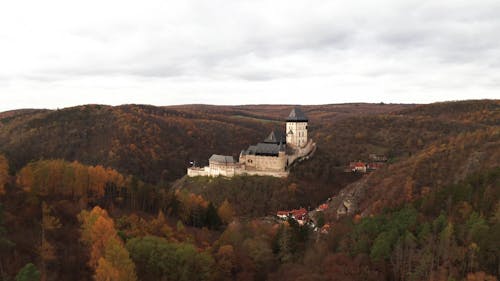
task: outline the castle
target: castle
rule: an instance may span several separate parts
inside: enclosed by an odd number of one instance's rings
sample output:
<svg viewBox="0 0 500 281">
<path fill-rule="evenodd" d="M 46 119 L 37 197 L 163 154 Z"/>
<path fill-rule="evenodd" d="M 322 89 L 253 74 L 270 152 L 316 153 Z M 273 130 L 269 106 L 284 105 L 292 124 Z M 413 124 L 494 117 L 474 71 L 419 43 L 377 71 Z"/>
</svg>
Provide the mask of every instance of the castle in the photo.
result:
<svg viewBox="0 0 500 281">
<path fill-rule="evenodd" d="M 264 141 L 255 145 L 251 145 L 245 150 L 241 151 L 238 162 L 236 162 L 232 156 L 228 156 L 213 154 L 209 160 L 209 166 L 203 167 L 189 167 L 186 174 L 191 177 L 198 176 L 222 176 L 231 177 L 237 175 L 253 175 L 283 177 L 289 176 L 289 168 L 295 161 L 309 157 L 315 151 L 316 145 L 311 139 L 308 139 L 308 119 L 298 107 L 292 110 L 286 120 L 285 134 L 283 134 L 272 131 Z"/>
</svg>

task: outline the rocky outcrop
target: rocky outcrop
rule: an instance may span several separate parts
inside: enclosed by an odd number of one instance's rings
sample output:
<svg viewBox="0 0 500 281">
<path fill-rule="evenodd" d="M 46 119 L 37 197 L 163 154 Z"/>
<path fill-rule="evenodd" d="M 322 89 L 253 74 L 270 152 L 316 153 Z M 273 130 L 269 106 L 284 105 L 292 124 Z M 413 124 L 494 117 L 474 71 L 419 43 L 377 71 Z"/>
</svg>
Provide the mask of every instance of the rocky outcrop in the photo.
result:
<svg viewBox="0 0 500 281">
<path fill-rule="evenodd" d="M 334 214 L 336 218 L 340 218 L 344 216 L 348 216 L 353 215 L 359 212 L 359 206 L 360 202 L 364 199 L 366 193 L 367 185 L 367 177 L 364 177 L 358 181 L 351 184 L 342 189 L 337 196 L 333 197 L 330 203 L 329 208 L 335 212 Z"/>
</svg>

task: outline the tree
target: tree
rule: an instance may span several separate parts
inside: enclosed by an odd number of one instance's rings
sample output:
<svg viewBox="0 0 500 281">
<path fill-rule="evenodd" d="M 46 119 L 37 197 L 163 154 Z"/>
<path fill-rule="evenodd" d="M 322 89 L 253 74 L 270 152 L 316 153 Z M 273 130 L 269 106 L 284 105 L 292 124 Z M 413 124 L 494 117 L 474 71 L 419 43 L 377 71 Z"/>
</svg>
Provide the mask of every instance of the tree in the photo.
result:
<svg viewBox="0 0 500 281">
<path fill-rule="evenodd" d="M 59 219 L 51 215 L 52 208 L 44 202 L 42 202 L 42 209 L 41 232 L 40 245 L 38 250 L 41 262 L 41 279 L 42 281 L 46 280 L 46 276 L 47 272 L 46 269 L 47 263 L 55 259 L 56 257 L 55 250 L 51 243 L 48 241 L 47 234 L 48 233 L 60 228 L 61 226 Z"/>
<path fill-rule="evenodd" d="M 100 258 L 98 262 L 98 264 L 94 278 L 97 281 L 120 281 L 120 275 L 117 269 L 109 262 L 105 259 L 104 258 Z"/>
<path fill-rule="evenodd" d="M 217 211 L 218 214 L 223 223 L 228 224 L 232 221 L 235 214 L 234 210 L 232 206 L 226 198 L 224 201 L 219 207 Z"/>
<path fill-rule="evenodd" d="M 135 271 L 135 266 L 131 259 L 127 250 L 118 236 L 114 226 L 114 222 L 108 215 L 106 211 L 97 206 L 89 212 L 83 210 L 78 217 L 82 224 L 82 236 L 81 240 L 90 248 L 90 258 L 89 265 L 96 270 L 94 277 L 97 280 L 107 280 L 112 281 L 116 280 L 133 281 L 137 279 Z"/>
<path fill-rule="evenodd" d="M 0 153 L 0 195 L 4 194 L 5 192 L 5 186 L 9 179 L 9 167 L 7 159 L 2 155 Z"/>
<path fill-rule="evenodd" d="M 41 277 L 40 273 L 36 267 L 31 263 L 28 263 L 20 270 L 16 276 L 15 280 L 18 281 L 40 281 L 40 277 Z"/>
<path fill-rule="evenodd" d="M 316 225 L 318 228 L 322 228 L 324 226 L 325 222 L 324 212 L 322 211 L 318 211 L 320 212 L 316 212 L 315 217 L 316 221 Z"/>
<path fill-rule="evenodd" d="M 277 246 L 279 254 L 279 258 L 282 263 L 286 263 L 294 261 L 294 256 L 296 249 L 296 244 L 297 242 L 294 236 L 293 229 L 289 226 L 285 225 L 281 225 L 277 234 Z"/>
<path fill-rule="evenodd" d="M 113 223 L 111 219 L 107 219 L 101 216 L 96 221 L 91 230 L 92 239 L 91 250 L 91 255 L 89 263 L 91 266 L 95 268 L 100 258 L 104 256 L 106 247 L 108 240 L 113 238 L 116 234 L 116 230 L 114 228 Z"/>
<path fill-rule="evenodd" d="M 205 252 L 200 252 L 193 244 L 187 243 L 180 243 L 170 242 L 163 238 L 151 236 L 132 238 L 127 243 L 127 249 L 130 251 L 131 257 L 135 263 L 142 280 L 187 280 L 192 281 L 201 280 L 210 280 L 215 264 L 209 253 Z"/>
<path fill-rule="evenodd" d="M 3 207 L 1 203 L 0 204 L 0 278 L 1 276 L 4 280 L 5 279 L 2 258 L 5 253 L 12 247 L 14 246 L 14 243 L 7 239 L 6 235 L 7 231 L 3 225 Z"/>
<path fill-rule="evenodd" d="M 113 267 L 118 274 L 118 280 L 123 281 L 135 281 L 137 278 L 135 272 L 135 266 L 130 257 L 128 252 L 125 248 L 120 240 L 116 237 L 111 237 L 107 242 L 105 246 L 105 262 L 104 267 L 109 268 L 108 264 Z M 100 258 L 98 263 L 98 267 L 96 270 L 96 275 L 98 272 L 98 270 L 101 265 L 102 258 Z"/>
<path fill-rule="evenodd" d="M 167 224 L 167 221 L 163 212 L 163 211 L 160 210 L 157 217 L 150 222 L 150 232 L 155 235 L 160 236 L 170 237 L 173 235 L 173 231 L 171 227 Z"/>
<path fill-rule="evenodd" d="M 394 245 L 394 241 L 397 236 L 396 237 L 397 234 L 393 231 L 387 231 L 380 233 L 374 241 L 373 246 L 372 245 L 370 256 L 373 260 L 378 261 L 384 260 L 389 258 L 392 250 L 392 245 Z"/>
<path fill-rule="evenodd" d="M 484 272 L 476 272 L 474 273 L 469 273 L 467 276 L 467 281 L 496 281 L 498 280 L 495 276 L 489 275 Z"/>
<path fill-rule="evenodd" d="M 221 224 L 221 220 L 213 204 L 210 202 L 207 208 L 206 213 L 206 225 L 211 229 L 217 229 L 219 228 Z"/>
<path fill-rule="evenodd" d="M 216 260 L 217 260 L 216 264 L 217 272 L 217 280 L 233 280 L 233 272 L 235 268 L 235 258 L 234 249 L 232 245 L 222 245 L 219 249 L 215 255 Z"/>
</svg>

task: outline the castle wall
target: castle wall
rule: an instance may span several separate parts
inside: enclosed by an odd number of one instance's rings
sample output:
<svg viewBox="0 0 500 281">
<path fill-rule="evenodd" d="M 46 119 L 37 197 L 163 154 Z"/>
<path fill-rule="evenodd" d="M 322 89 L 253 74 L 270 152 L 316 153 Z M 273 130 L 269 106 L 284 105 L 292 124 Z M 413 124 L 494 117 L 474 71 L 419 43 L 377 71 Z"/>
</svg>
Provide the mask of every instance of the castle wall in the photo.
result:
<svg viewBox="0 0 500 281">
<path fill-rule="evenodd" d="M 288 165 L 290 165 L 295 161 L 298 159 L 306 156 L 313 152 L 315 149 L 316 145 L 311 138 L 304 147 L 295 149 L 294 153 L 287 156 Z"/>
<path fill-rule="evenodd" d="M 269 171 L 255 170 L 237 169 L 236 171 L 236 175 L 258 176 L 264 176 L 281 177 L 283 178 L 288 176 L 290 172 L 286 171 Z"/>
<path fill-rule="evenodd" d="M 208 166 L 203 168 L 195 167 L 189 167 L 187 170 L 187 174 L 189 177 L 204 176 L 208 176 L 210 175 L 209 171 L 209 167 Z"/>
<path fill-rule="evenodd" d="M 287 164 L 287 158 L 284 152 L 280 152 L 278 156 L 272 156 L 250 155 L 240 155 L 239 163 L 244 164 L 247 169 L 261 170 L 278 171 L 284 171 Z"/>
<path fill-rule="evenodd" d="M 227 164 L 221 163 L 210 163 L 209 165 L 202 168 L 196 167 L 191 167 L 187 169 L 187 174 L 189 177 L 202 176 L 210 176 L 214 177 L 219 176 L 233 177 L 236 173 L 236 170 L 241 169 L 241 165 L 234 163 Z"/>
<path fill-rule="evenodd" d="M 209 165 L 209 172 L 210 176 L 224 176 L 231 177 L 235 175 L 235 171 L 236 167 L 235 164 L 227 164 L 223 163 L 211 162 Z"/>
</svg>

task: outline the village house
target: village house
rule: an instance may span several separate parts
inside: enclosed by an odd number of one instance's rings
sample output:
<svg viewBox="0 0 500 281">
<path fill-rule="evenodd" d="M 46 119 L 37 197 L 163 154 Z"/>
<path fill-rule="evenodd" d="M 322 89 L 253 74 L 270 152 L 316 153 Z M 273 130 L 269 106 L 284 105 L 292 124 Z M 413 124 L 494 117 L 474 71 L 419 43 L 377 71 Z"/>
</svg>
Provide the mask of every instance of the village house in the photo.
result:
<svg viewBox="0 0 500 281">
<path fill-rule="evenodd" d="M 303 225 L 308 219 L 308 213 L 306 209 L 304 208 L 300 208 L 302 209 L 295 209 L 287 211 L 278 211 L 277 213 L 277 217 L 281 219 L 285 220 L 289 217 L 293 218 L 294 219 L 301 225 Z"/>
<path fill-rule="evenodd" d="M 369 158 L 371 161 L 378 162 L 387 162 L 388 159 L 387 158 L 385 155 L 373 154 L 369 154 Z"/>
<path fill-rule="evenodd" d="M 361 161 L 357 161 L 355 162 L 350 162 L 349 167 L 350 171 L 355 172 L 365 173 L 367 172 L 367 168 L 366 163 L 365 163 Z"/>
<path fill-rule="evenodd" d="M 324 210 L 328 209 L 328 204 L 324 203 L 325 204 L 322 204 L 316 208 L 316 211 L 326 211 Z"/>
</svg>

